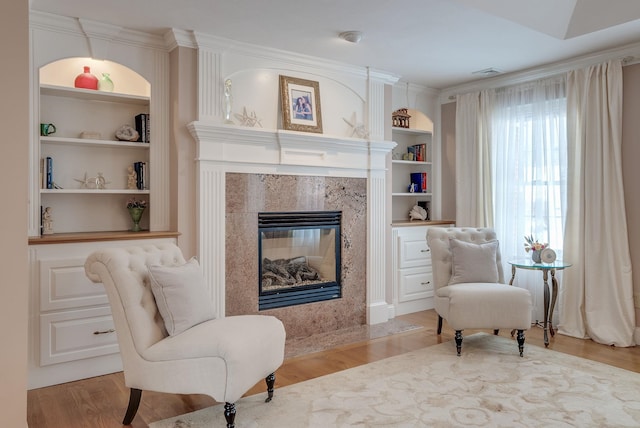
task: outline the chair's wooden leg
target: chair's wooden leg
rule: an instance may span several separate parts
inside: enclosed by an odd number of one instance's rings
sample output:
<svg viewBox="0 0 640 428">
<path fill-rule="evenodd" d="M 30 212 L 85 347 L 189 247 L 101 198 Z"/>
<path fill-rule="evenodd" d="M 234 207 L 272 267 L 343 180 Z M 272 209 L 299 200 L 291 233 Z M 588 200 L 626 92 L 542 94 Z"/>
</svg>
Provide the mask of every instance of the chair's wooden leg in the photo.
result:
<svg viewBox="0 0 640 428">
<path fill-rule="evenodd" d="M 438 323 L 437 330 L 437 334 L 440 335 L 442 330 L 443 318 L 440 316 L 438 316 Z"/>
<path fill-rule="evenodd" d="M 520 356 L 523 357 L 523 352 L 525 339 L 524 330 L 517 330 L 517 339 Z"/>
<path fill-rule="evenodd" d="M 130 397 L 128 407 L 124 418 L 122 424 L 125 425 L 130 425 L 134 418 L 137 412 L 141 399 L 142 390 L 133 388 L 130 388 Z"/>
<path fill-rule="evenodd" d="M 462 335 L 462 331 L 460 330 L 456 330 L 455 333 L 455 340 L 456 344 L 457 354 L 459 356 L 461 355 Z"/>
<path fill-rule="evenodd" d="M 276 374 L 272 373 L 267 376 L 265 380 L 267 385 L 267 390 L 268 396 L 266 400 L 264 401 L 267 402 L 267 403 L 271 401 L 273 397 L 275 380 L 275 375 Z"/>
<path fill-rule="evenodd" d="M 499 329 L 494 329 L 494 335 L 498 335 L 499 333 Z"/>
<path fill-rule="evenodd" d="M 227 428 L 234 428 L 235 426 L 235 420 L 236 412 L 235 403 L 232 403 L 226 402 L 224 406 L 224 414 L 227 424 Z"/>
</svg>

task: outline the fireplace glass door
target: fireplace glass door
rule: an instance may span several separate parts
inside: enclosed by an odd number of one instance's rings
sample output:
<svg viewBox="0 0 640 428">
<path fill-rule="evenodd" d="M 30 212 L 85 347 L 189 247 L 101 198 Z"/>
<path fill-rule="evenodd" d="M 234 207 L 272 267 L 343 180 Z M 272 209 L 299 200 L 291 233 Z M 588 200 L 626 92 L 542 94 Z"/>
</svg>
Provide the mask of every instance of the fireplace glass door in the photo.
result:
<svg viewBox="0 0 640 428">
<path fill-rule="evenodd" d="M 259 284 L 259 310 L 341 298 L 340 277 L 340 230 L 341 212 L 331 211 L 312 212 L 259 213 L 259 267 L 260 271 Z"/>
</svg>

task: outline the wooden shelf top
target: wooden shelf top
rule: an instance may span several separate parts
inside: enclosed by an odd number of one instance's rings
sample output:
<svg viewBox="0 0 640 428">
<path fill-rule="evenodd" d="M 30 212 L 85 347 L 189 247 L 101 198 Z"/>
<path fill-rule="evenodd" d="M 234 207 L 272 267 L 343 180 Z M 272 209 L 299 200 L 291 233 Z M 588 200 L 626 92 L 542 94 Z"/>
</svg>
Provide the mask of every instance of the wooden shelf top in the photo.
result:
<svg viewBox="0 0 640 428">
<path fill-rule="evenodd" d="M 174 231 L 143 231 L 139 232 L 123 231 L 107 231 L 103 232 L 89 232 L 67 233 L 55 233 L 51 235 L 31 236 L 28 239 L 28 245 L 53 244 L 88 242 L 145 239 L 160 238 L 177 237 L 181 233 Z"/>
</svg>

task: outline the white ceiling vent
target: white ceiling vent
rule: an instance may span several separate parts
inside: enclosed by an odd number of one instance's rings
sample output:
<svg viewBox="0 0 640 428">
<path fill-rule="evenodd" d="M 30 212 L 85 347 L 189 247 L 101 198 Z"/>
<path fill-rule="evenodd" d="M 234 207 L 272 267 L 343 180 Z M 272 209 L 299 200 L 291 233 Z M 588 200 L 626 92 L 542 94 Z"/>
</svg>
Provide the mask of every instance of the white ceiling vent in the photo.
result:
<svg viewBox="0 0 640 428">
<path fill-rule="evenodd" d="M 497 75 L 502 73 L 503 72 L 495 68 L 491 67 L 492 68 L 487 68 L 485 69 L 472 72 L 473 75 L 477 75 L 485 77 L 489 77 Z"/>
</svg>

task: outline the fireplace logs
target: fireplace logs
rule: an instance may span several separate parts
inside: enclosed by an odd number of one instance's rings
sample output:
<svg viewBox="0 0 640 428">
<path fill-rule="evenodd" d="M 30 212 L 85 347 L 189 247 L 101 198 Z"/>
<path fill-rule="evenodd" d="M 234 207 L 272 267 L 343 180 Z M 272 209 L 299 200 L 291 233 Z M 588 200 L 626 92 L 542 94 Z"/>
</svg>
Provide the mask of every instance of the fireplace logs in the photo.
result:
<svg viewBox="0 0 640 428">
<path fill-rule="evenodd" d="M 265 291 L 291 287 L 298 285 L 307 285 L 321 281 L 318 271 L 309 265 L 306 257 L 302 256 L 297 258 L 287 259 L 270 260 L 264 257 L 262 264 L 262 289 Z"/>
</svg>

